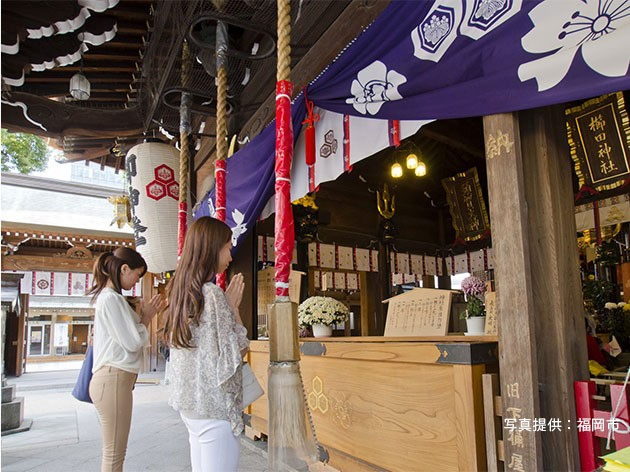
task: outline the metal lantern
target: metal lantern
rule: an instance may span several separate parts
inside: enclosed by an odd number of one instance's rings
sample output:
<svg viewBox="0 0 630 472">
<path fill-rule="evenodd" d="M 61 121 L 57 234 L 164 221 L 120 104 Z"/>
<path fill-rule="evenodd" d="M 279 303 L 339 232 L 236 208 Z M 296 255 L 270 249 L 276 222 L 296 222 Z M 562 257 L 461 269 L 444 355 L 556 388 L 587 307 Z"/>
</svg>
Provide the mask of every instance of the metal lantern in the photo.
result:
<svg viewBox="0 0 630 472">
<path fill-rule="evenodd" d="M 411 153 L 407 156 L 406 161 L 406 165 L 407 169 L 415 169 L 418 167 L 418 163 L 419 161 L 417 155 L 413 153 Z"/>
<path fill-rule="evenodd" d="M 70 81 L 70 93 L 73 98 L 77 100 L 85 100 L 89 99 L 90 95 L 90 83 L 86 77 L 82 72 L 79 72 L 73 76 Z"/>
<path fill-rule="evenodd" d="M 398 163 L 394 163 L 391 167 L 390 171 L 393 178 L 398 178 L 402 177 L 403 173 L 403 171 L 402 166 Z"/>
<path fill-rule="evenodd" d="M 427 172 L 427 168 L 425 163 L 421 161 L 420 161 L 414 171 L 416 176 L 421 177 L 425 176 Z"/>
</svg>

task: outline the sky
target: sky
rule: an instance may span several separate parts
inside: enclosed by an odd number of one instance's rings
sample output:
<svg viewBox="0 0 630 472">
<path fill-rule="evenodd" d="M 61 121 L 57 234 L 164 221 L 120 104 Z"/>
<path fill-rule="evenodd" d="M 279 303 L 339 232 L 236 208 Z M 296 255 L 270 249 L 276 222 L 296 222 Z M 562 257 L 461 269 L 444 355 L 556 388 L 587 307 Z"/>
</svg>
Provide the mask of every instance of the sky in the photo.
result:
<svg viewBox="0 0 630 472">
<path fill-rule="evenodd" d="M 70 180 L 71 172 L 71 167 L 69 163 L 61 164 L 55 161 L 54 156 L 61 151 L 53 150 L 49 155 L 47 170 L 40 172 L 34 172 L 30 174 L 30 175 L 68 181 Z"/>
</svg>

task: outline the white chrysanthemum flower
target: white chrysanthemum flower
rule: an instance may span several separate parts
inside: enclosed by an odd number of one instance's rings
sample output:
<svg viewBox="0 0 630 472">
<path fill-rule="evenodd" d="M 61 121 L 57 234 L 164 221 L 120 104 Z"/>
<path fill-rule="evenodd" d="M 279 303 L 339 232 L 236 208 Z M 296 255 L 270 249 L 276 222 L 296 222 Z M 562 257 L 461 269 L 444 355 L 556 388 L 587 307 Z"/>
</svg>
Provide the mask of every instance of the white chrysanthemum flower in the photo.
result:
<svg viewBox="0 0 630 472">
<path fill-rule="evenodd" d="M 330 326 L 343 322 L 348 318 L 349 312 L 348 308 L 342 303 L 335 299 L 330 297 L 316 296 L 308 298 L 298 306 L 298 317 L 299 325 L 303 327 L 310 326 L 314 324 L 322 324 Z"/>
</svg>

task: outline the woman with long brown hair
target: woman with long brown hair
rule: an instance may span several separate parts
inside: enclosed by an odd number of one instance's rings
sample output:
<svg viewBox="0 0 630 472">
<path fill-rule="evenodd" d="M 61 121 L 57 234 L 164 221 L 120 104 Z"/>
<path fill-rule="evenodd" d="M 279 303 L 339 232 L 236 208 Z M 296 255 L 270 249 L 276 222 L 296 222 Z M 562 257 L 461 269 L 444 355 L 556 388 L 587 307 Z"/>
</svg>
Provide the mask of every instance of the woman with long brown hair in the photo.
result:
<svg viewBox="0 0 630 472">
<path fill-rule="evenodd" d="M 89 294 L 93 295 L 95 310 L 92 377 L 89 388 L 90 397 L 98 412 L 103 440 L 101 472 L 122 471 L 127 445 L 131 422 L 133 399 L 132 391 L 139 372 L 144 366 L 144 348 L 149 345 L 149 335 L 147 329 L 154 316 L 167 305 L 160 295 L 155 295 L 147 302 L 140 302 L 140 316 L 135 312 L 122 295 L 122 290 L 130 290 L 147 271 L 147 266 L 142 256 L 133 249 L 123 247 L 100 256 L 95 263 L 93 273 L 94 282 Z"/>
<path fill-rule="evenodd" d="M 189 432 L 191 462 L 193 472 L 236 472 L 240 445 L 238 437 L 243 429 L 241 402 L 242 398 L 242 359 L 248 350 L 249 342 L 239 312 L 244 286 L 242 273 L 233 277 L 225 293 L 212 281 L 216 275 L 226 270 L 231 260 L 231 229 L 224 223 L 211 217 L 201 217 L 189 227 L 177 269 L 169 285 L 167 295 L 169 306 L 165 327 L 165 338 L 170 344 L 170 357 L 168 375 L 170 391 L 169 404 L 179 412 Z"/>
</svg>

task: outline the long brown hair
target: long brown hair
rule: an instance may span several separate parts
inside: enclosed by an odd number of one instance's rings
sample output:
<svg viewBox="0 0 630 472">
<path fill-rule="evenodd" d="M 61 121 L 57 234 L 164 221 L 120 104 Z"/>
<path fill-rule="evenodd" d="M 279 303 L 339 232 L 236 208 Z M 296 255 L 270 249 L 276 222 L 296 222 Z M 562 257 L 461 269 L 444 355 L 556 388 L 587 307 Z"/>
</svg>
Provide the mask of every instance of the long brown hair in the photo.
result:
<svg viewBox="0 0 630 472">
<path fill-rule="evenodd" d="M 141 255 L 136 251 L 127 247 L 119 247 L 113 251 L 101 254 L 96 261 L 93 268 L 93 284 L 87 295 L 92 295 L 93 302 L 105 287 L 110 279 L 115 289 L 120 294 L 122 290 L 120 280 L 121 267 L 126 264 L 132 269 L 144 268 L 141 276 L 145 274 L 147 270 L 147 264 Z"/>
<path fill-rule="evenodd" d="M 209 217 L 200 217 L 188 229 L 177 269 L 167 288 L 168 309 L 164 328 L 165 340 L 172 346 L 178 348 L 192 348 L 190 324 L 199 325 L 204 304 L 203 285 L 217 274 L 220 252 L 224 245 L 231 240 L 232 232 L 226 224 L 216 219 Z"/>
</svg>

